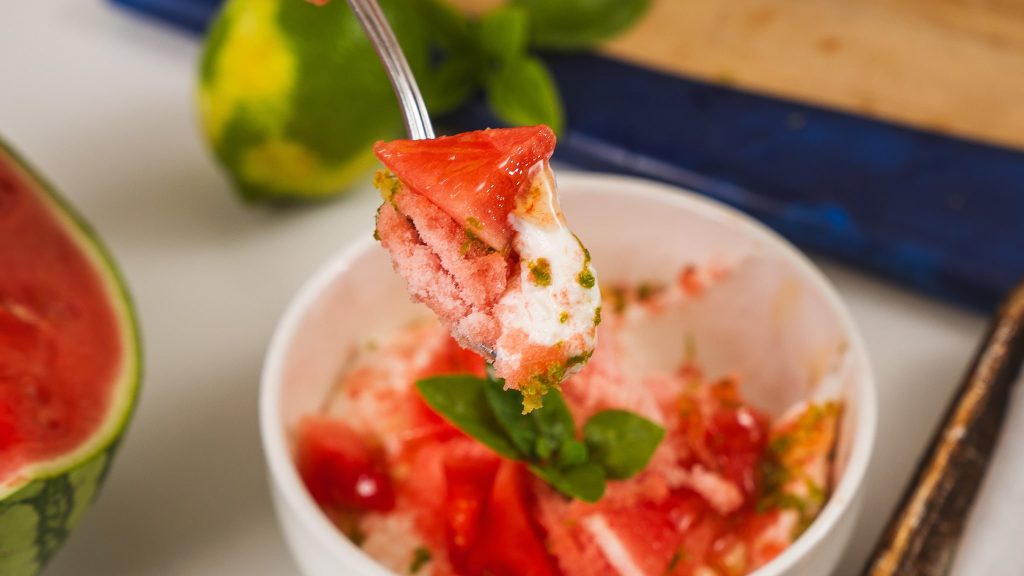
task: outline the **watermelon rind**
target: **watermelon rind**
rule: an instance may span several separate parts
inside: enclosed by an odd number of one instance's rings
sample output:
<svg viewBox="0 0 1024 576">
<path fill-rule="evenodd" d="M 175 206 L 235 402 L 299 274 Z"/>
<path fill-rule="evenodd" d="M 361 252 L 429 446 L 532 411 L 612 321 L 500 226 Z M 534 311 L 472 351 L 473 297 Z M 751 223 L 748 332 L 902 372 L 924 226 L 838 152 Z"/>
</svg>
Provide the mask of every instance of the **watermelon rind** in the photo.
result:
<svg viewBox="0 0 1024 576">
<path fill-rule="evenodd" d="M 142 351 L 140 334 L 133 304 L 122 277 L 111 256 L 87 221 L 6 143 L 0 140 L 0 162 L 5 163 L 49 205 L 51 214 L 100 276 L 117 319 L 125 350 L 120 373 L 112 389 L 112 401 L 106 418 L 94 433 L 74 450 L 56 458 L 26 466 L 0 484 L 0 574 L 7 576 L 35 575 L 43 567 L 67 536 L 97 495 L 136 404 L 142 377 Z"/>
</svg>

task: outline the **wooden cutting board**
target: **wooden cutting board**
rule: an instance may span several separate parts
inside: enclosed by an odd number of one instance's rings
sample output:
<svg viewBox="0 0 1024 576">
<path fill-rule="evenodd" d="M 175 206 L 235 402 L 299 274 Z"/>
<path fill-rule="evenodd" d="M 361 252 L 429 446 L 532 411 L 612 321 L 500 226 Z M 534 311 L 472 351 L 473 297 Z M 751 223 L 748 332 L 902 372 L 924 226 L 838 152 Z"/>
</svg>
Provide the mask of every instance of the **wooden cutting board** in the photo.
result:
<svg viewBox="0 0 1024 576">
<path fill-rule="evenodd" d="M 653 0 L 651 9 L 637 26 L 602 48 L 606 54 L 641 65 L 748 90 L 1024 150 L 1024 0 Z M 477 11 L 501 2 L 493 0 L 458 0 L 458 4 Z"/>
</svg>

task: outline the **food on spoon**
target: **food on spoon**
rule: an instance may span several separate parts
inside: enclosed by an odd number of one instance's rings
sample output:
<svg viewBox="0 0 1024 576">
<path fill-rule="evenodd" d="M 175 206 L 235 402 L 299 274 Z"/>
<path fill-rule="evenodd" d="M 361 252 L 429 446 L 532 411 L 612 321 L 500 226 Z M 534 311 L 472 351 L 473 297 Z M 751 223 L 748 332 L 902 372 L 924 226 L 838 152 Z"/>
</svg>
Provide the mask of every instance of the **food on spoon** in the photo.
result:
<svg viewBox="0 0 1024 576">
<path fill-rule="evenodd" d="M 363 504 L 321 504 L 338 526 L 380 563 L 399 574 L 422 576 L 538 575 L 593 576 L 613 575 L 676 576 L 749 573 L 782 553 L 819 513 L 831 490 L 829 469 L 841 407 L 835 402 L 798 403 L 774 419 L 744 399 L 741 374 L 708 374 L 687 355 L 673 368 L 627 369 L 631 334 L 650 329 L 661 316 L 713 289 L 718 270 L 695 292 L 691 282 L 612 287 L 599 342 L 589 365 L 563 383 L 561 395 L 577 423 L 591 422 L 594 416 L 615 408 L 638 413 L 663 426 L 667 432 L 647 466 L 627 480 L 612 480 L 598 503 L 570 499 L 518 462 L 502 457 L 430 410 L 414 383 L 436 374 L 484 373 L 484 360 L 467 353 L 436 322 L 418 322 L 357 352 L 326 401 L 324 411 L 309 417 L 341 423 L 382 461 L 394 502 L 385 509 Z M 299 466 L 315 494 L 318 471 Z M 319 441 L 301 433 L 297 437 L 297 454 L 304 453 L 303 443 Z M 549 418 L 554 402 L 529 417 Z M 575 437 L 586 439 L 586 430 L 578 428 Z"/>
<path fill-rule="evenodd" d="M 133 408 L 140 377 L 138 336 L 131 305 L 115 266 L 91 230 L 69 205 L 0 141 L 0 575 L 19 576 L 36 574 L 55 552 L 96 496 Z"/>
<path fill-rule="evenodd" d="M 493 351 L 495 373 L 511 388 L 522 392 L 525 413 L 542 405 L 542 395 L 585 364 L 594 349 L 597 325 L 600 320 L 600 292 L 587 250 L 568 228 L 558 202 L 554 178 L 547 162 L 556 146 L 553 131 L 543 126 L 476 131 L 428 140 L 401 140 L 377 143 L 375 153 L 388 170 L 378 174 L 376 182 L 385 200 L 378 211 L 376 234 L 390 254 L 396 271 L 406 280 L 412 298 L 429 306 L 463 347 Z"/>
</svg>

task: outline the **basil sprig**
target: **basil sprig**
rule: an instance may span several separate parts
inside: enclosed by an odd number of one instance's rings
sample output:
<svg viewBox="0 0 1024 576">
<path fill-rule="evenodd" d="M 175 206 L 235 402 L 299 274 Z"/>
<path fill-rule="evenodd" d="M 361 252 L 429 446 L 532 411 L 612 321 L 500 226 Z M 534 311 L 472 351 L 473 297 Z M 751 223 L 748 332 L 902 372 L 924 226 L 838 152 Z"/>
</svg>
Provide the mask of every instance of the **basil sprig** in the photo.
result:
<svg viewBox="0 0 1024 576">
<path fill-rule="evenodd" d="M 454 110 L 480 91 L 484 91 L 491 111 L 502 121 L 510 125 L 546 124 L 559 134 L 564 126 L 564 111 L 558 88 L 547 66 L 531 50 L 586 50 L 622 32 L 636 22 L 648 9 L 651 0 L 513 0 L 479 16 L 468 16 L 443 0 L 420 0 L 411 6 L 420 10 L 423 38 L 432 57 L 431 64 L 420 77 L 428 108 L 434 116 Z"/>
<path fill-rule="evenodd" d="M 415 386 L 426 403 L 456 427 L 504 457 L 525 462 L 532 473 L 566 496 L 594 503 L 603 496 L 607 479 L 628 479 L 645 467 L 664 435 L 664 428 L 638 415 L 624 410 L 606 410 L 593 415 L 584 425 L 582 437 L 578 437 L 574 419 L 559 391 L 551 389 L 545 397 L 544 407 L 522 415 L 522 395 L 516 390 L 503 391 L 503 381 L 466 375 L 445 375 L 419 380 Z"/>
<path fill-rule="evenodd" d="M 512 4 L 527 11 L 531 22 L 531 44 L 543 49 L 572 51 L 588 49 L 623 32 L 637 22 L 649 8 L 651 0 L 512 0 Z"/>
</svg>

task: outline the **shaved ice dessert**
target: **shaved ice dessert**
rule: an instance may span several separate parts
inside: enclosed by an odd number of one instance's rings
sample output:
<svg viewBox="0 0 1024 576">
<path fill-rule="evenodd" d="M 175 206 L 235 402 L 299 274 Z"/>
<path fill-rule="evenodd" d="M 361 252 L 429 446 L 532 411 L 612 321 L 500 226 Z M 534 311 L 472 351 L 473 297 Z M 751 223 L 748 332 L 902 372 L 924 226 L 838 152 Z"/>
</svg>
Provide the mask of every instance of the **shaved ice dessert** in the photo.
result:
<svg viewBox="0 0 1024 576">
<path fill-rule="evenodd" d="M 556 141 L 553 133 L 545 126 L 530 127 L 486 130 L 427 140 L 401 140 L 376 144 L 375 153 L 388 170 L 379 173 L 376 182 L 385 200 L 377 214 L 376 235 L 391 257 L 395 269 L 406 281 L 412 298 L 430 307 L 461 346 L 477 351 L 493 362 L 494 370 L 507 387 L 522 392 L 524 413 L 539 407 L 546 392 L 580 369 L 592 355 L 601 308 L 600 291 L 587 249 L 569 229 L 559 206 L 554 178 L 548 163 Z"/>
<path fill-rule="evenodd" d="M 743 398 L 744 373 L 705 373 L 693 352 L 716 342 L 679 341 L 679 359 L 670 369 L 636 367 L 632 334 L 649 330 L 658 319 L 714 292 L 715 283 L 732 272 L 685 269 L 673 283 L 608 286 L 605 290 L 599 342 L 588 364 L 562 384 L 561 392 L 577 423 L 609 407 L 629 410 L 660 424 L 667 432 L 645 469 L 628 480 L 610 480 L 603 498 L 593 503 L 568 498 L 516 461 L 505 459 L 451 425 L 426 404 L 413 383 L 431 375 L 461 373 L 484 375 L 485 363 L 479 356 L 462 348 L 434 318 L 423 319 L 385 337 L 372 339 L 352 355 L 321 410 L 304 418 L 294 433 L 298 469 L 311 495 L 342 532 L 374 559 L 397 574 L 424 576 L 605 576 L 704 576 L 745 574 L 774 559 L 804 531 L 825 504 L 833 484 L 831 461 L 842 407 L 836 400 L 804 401 L 782 410 L 775 419 Z"/>
</svg>

